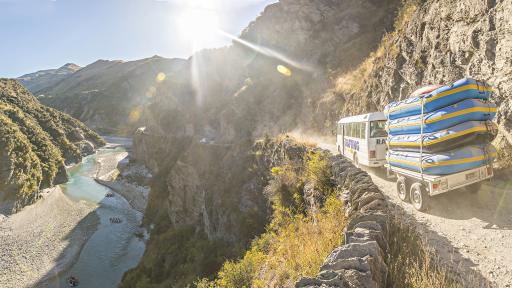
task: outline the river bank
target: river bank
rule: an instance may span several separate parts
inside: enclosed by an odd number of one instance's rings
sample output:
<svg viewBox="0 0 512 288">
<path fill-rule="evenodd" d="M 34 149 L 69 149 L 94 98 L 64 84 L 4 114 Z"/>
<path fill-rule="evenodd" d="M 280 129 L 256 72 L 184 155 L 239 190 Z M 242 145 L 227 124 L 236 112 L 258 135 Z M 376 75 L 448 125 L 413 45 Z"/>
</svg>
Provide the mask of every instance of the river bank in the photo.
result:
<svg viewBox="0 0 512 288">
<path fill-rule="evenodd" d="M 142 255 L 145 244 L 134 236 L 142 219 L 142 214 L 131 207 L 125 199 L 116 194 L 112 197 L 105 197 L 112 190 L 95 182 L 94 178 L 112 179 L 116 175 L 118 162 L 129 154 L 118 144 L 109 144 L 90 157 L 85 158 L 83 162 L 68 169 L 70 181 L 63 185 L 50 189 L 43 194 L 43 199 L 15 214 L 0 219 L 0 287 L 4 288 L 17 287 L 62 287 L 66 285 L 66 278 L 70 275 L 85 276 L 89 273 L 100 276 L 106 273 L 93 284 L 98 284 L 102 287 L 115 287 L 124 272 L 136 264 Z M 110 217 L 123 217 L 124 224 L 114 225 L 109 222 Z M 80 281 L 86 286 L 88 281 Z M 110 267 L 116 261 L 120 262 Z"/>
<path fill-rule="evenodd" d="M 84 201 L 75 202 L 65 195 L 60 187 L 56 187 L 47 192 L 43 198 L 34 204 L 25 208 L 21 211 L 6 218 L 0 224 L 0 287 L 8 288 L 31 287 L 42 279 L 47 278 L 69 268 L 79 256 L 81 250 L 98 226 L 99 218 L 93 211 L 98 207 Z"/>
</svg>

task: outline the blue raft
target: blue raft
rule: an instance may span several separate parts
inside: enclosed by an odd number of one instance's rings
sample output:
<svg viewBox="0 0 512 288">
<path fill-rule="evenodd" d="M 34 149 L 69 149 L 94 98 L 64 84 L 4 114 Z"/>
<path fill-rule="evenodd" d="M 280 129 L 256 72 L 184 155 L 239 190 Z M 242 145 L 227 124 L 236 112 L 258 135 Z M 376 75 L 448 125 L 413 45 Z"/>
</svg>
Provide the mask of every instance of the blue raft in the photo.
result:
<svg viewBox="0 0 512 288">
<path fill-rule="evenodd" d="M 469 99 L 460 102 L 423 115 L 423 133 L 430 133 L 440 131 L 467 121 L 483 121 L 492 120 L 496 114 L 497 110 L 496 105 L 491 102 L 478 99 Z M 387 121 L 387 128 L 390 135 L 415 134 L 421 134 L 421 125 L 422 115 L 416 115 Z"/>
<path fill-rule="evenodd" d="M 446 152 L 442 152 L 434 154 L 427 154 L 423 153 L 421 164 L 420 163 L 420 152 L 404 152 L 388 150 L 387 160 L 390 165 L 401 168 L 423 173 L 429 175 L 446 175 L 460 172 L 487 165 L 492 163 L 496 157 L 496 149 L 490 144 L 488 145 L 482 145 L 468 146 Z M 422 164 L 422 170 L 420 167 Z"/>
<path fill-rule="evenodd" d="M 421 134 L 396 135 L 388 137 L 388 145 L 391 150 L 400 151 L 406 151 L 419 152 L 422 144 L 422 151 L 428 153 L 435 153 L 435 152 L 452 150 L 463 146 L 489 143 L 494 140 L 497 134 L 497 125 L 491 121 L 468 121 L 437 132 L 423 134 L 423 143 L 421 143 Z"/>
<path fill-rule="evenodd" d="M 488 85 L 470 78 L 464 78 L 448 86 L 441 87 L 429 93 L 415 97 L 409 98 L 402 101 L 390 103 L 385 108 L 384 112 L 390 120 L 421 114 L 421 106 L 423 103 L 423 113 L 429 113 L 439 109 L 459 102 L 468 99 L 479 99 L 488 100 L 490 97 L 493 91 Z"/>
</svg>

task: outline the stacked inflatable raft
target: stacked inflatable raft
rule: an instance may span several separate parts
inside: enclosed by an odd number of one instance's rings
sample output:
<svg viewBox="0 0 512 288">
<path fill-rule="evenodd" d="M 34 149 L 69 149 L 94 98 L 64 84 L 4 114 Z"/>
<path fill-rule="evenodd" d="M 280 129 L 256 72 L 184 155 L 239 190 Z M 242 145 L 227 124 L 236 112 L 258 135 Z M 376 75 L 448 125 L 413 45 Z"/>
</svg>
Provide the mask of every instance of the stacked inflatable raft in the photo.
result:
<svg viewBox="0 0 512 288">
<path fill-rule="evenodd" d="M 459 172 L 490 164 L 496 156 L 496 150 L 490 143 L 497 135 L 497 127 L 492 121 L 497 111 L 496 105 L 489 100 L 493 90 L 484 83 L 471 79 L 462 79 L 449 86 L 432 86 L 420 89 L 421 94 L 402 101 L 391 103 L 385 107 L 385 113 L 387 117 L 388 141 L 388 163 L 393 166 L 431 175 L 445 175 Z"/>
</svg>

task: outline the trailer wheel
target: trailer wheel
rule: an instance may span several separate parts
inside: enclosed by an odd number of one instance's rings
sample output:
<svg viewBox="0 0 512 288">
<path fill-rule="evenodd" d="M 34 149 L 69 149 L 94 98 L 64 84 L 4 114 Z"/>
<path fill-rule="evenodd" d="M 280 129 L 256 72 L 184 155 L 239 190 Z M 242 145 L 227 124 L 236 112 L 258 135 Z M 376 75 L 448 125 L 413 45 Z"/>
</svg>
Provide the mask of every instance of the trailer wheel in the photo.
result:
<svg viewBox="0 0 512 288">
<path fill-rule="evenodd" d="M 421 211 L 425 211 L 428 207 L 430 196 L 424 186 L 420 183 L 415 183 L 411 185 L 410 192 L 410 199 L 413 206 L 416 210 Z"/>
<path fill-rule="evenodd" d="M 401 200 L 405 202 L 409 202 L 410 200 L 406 182 L 406 178 L 402 176 L 397 176 L 397 180 L 396 184 L 397 194 L 400 200 Z"/>
</svg>

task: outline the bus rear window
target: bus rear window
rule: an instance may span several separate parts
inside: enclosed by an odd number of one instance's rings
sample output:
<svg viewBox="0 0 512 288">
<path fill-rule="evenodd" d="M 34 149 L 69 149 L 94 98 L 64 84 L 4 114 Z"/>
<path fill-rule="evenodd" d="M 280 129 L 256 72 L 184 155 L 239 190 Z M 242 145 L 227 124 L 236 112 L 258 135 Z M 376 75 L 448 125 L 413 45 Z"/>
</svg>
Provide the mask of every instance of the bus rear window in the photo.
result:
<svg viewBox="0 0 512 288">
<path fill-rule="evenodd" d="M 384 120 L 380 120 L 382 121 L 371 121 L 370 124 L 370 138 L 375 138 L 386 137 L 389 135 L 388 134 L 385 129 L 386 121 Z"/>
</svg>

